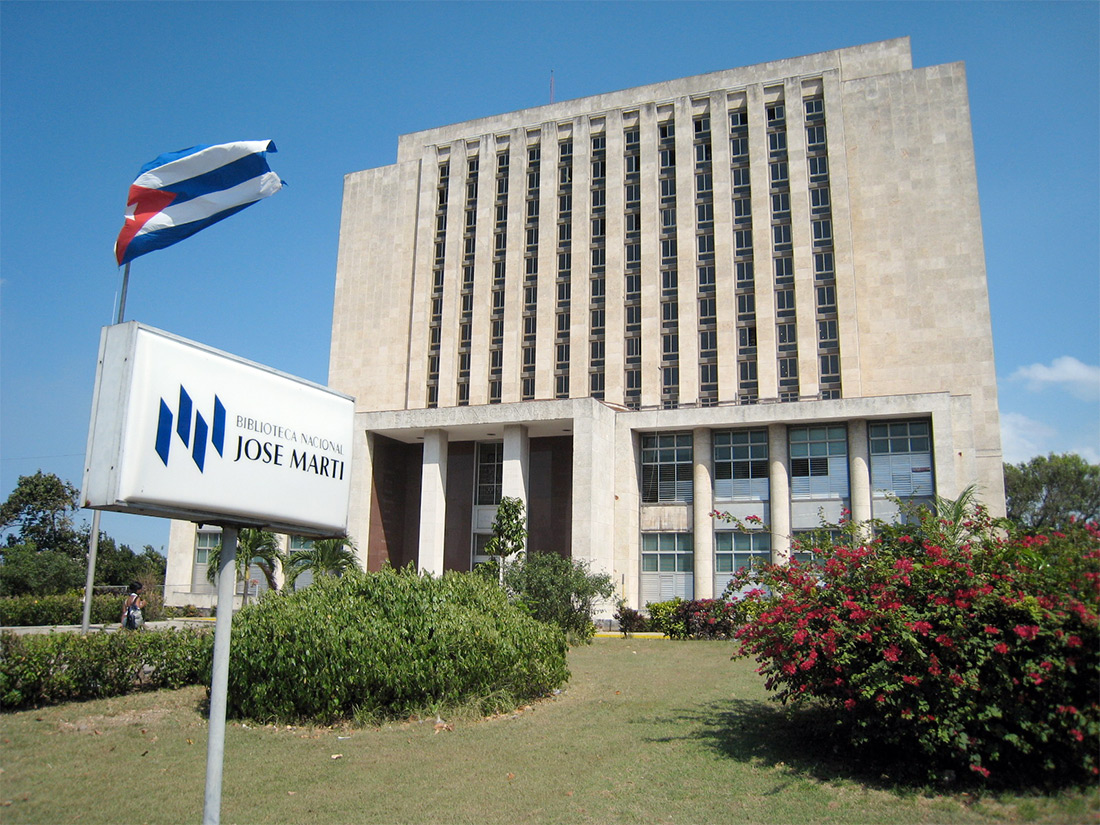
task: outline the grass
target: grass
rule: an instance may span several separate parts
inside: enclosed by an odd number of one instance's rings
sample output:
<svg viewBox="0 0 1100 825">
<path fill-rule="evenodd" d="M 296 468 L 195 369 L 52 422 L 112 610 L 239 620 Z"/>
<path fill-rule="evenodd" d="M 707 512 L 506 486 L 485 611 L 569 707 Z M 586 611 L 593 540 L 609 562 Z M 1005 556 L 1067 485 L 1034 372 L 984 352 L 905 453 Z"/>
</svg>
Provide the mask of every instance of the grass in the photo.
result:
<svg viewBox="0 0 1100 825">
<path fill-rule="evenodd" d="M 474 823 L 478 825 L 543 823 L 1100 823 L 1098 794 L 976 796 L 960 792 L 916 790 L 895 784 L 887 775 L 854 773 L 840 754 L 808 742 L 806 719 L 790 719 L 766 697 L 751 663 L 729 661 L 730 645 L 641 639 L 601 639 L 570 652 L 571 682 L 559 696 L 490 720 L 457 715 L 369 728 L 287 728 L 231 722 L 227 731 L 222 816 L 223 823 Z M 200 711 L 204 689 L 190 688 L 6 714 L 0 718 L 3 770 L 0 776 L 0 823 L 198 823 L 202 816 L 207 724 Z"/>
</svg>

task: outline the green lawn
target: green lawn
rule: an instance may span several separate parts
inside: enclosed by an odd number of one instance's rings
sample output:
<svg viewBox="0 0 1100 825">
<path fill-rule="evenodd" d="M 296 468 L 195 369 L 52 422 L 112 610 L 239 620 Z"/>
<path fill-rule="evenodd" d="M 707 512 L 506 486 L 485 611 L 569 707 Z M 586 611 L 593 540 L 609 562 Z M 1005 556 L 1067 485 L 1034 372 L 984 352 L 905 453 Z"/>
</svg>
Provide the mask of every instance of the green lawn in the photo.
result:
<svg viewBox="0 0 1100 825">
<path fill-rule="evenodd" d="M 222 823 L 477 823 L 841 823 L 1100 822 L 1100 801 L 1095 794 L 1079 793 L 1050 798 L 1035 795 L 978 797 L 959 792 L 925 793 L 897 786 L 888 775 L 851 772 L 840 753 L 812 745 L 801 723 L 789 720 L 766 697 L 751 662 L 730 662 L 730 644 L 638 639 L 600 639 L 569 654 L 573 678 L 561 695 L 489 721 L 459 717 L 362 729 L 273 728 L 231 722 L 227 731 Z M 205 691 L 193 687 L 0 716 L 0 804 L 1 823 L 199 823 L 202 816 L 206 726 L 199 707 Z"/>
</svg>

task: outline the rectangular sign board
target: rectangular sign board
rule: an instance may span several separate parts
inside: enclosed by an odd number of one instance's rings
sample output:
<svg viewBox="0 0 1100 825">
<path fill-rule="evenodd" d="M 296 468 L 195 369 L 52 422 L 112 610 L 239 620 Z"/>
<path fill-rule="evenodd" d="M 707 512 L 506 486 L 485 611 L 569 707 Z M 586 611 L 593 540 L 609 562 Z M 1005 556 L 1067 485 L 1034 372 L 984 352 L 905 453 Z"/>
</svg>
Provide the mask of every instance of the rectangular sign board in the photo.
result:
<svg viewBox="0 0 1100 825">
<path fill-rule="evenodd" d="M 81 499 L 85 507 L 189 520 L 201 523 L 255 527 L 309 537 L 344 536 L 347 528 L 354 407 L 353 399 L 324 387 L 135 322 L 106 327 L 102 331 Z"/>
</svg>

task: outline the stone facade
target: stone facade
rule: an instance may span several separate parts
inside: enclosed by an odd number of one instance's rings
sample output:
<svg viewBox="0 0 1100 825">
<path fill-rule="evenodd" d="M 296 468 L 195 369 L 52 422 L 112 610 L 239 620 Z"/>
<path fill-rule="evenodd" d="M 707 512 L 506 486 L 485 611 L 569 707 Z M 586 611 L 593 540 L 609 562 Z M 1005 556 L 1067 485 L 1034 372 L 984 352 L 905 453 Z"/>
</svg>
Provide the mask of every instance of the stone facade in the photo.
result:
<svg viewBox="0 0 1100 825">
<path fill-rule="evenodd" d="M 368 566 L 411 563 L 434 573 L 475 564 L 501 494 L 528 501 L 533 549 L 565 553 L 612 574 L 624 600 L 635 605 L 672 594 L 707 597 L 720 593 L 733 565 L 789 556 L 791 536 L 850 509 L 856 519 L 895 514 L 885 490 L 904 498 L 953 497 L 972 482 L 995 514 L 1004 508 L 993 348 L 965 74 L 962 63 L 913 70 L 906 38 L 644 86 L 400 136 L 396 164 L 346 176 L 332 332 L 329 385 L 358 399 L 350 532 Z M 712 508 L 765 519 L 768 535 L 731 535 L 711 522 Z"/>
</svg>

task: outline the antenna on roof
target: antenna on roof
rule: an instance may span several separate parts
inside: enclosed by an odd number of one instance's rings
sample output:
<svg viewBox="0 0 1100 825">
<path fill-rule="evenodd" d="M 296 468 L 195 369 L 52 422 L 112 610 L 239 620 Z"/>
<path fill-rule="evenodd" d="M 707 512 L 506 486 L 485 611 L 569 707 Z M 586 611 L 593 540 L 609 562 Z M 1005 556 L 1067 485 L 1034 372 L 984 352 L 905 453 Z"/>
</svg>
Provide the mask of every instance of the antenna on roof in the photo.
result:
<svg viewBox="0 0 1100 825">
<path fill-rule="evenodd" d="M 551 69 L 550 78 L 550 103 L 554 103 L 555 101 L 554 71 Z"/>
</svg>

